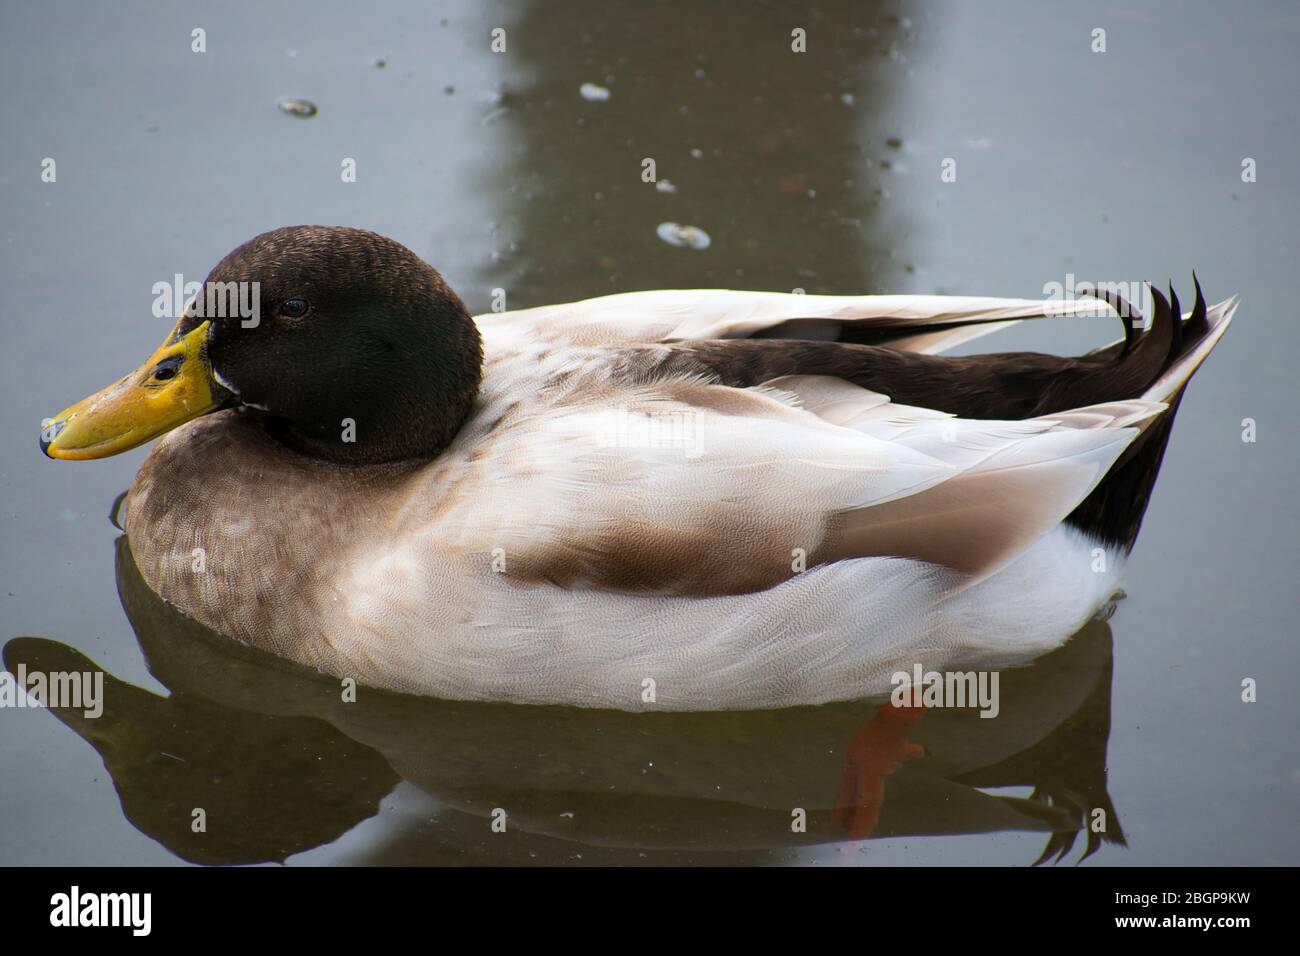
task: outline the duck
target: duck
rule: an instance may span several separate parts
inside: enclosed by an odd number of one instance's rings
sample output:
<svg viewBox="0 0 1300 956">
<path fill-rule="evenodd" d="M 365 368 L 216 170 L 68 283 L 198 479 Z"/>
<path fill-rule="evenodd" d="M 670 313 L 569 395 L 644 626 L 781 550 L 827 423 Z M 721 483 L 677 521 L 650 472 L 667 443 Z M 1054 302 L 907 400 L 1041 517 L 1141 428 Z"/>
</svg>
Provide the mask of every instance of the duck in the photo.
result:
<svg viewBox="0 0 1300 956">
<path fill-rule="evenodd" d="M 1199 285 L 1189 314 L 1151 285 L 1149 322 L 1114 289 L 1098 287 L 1065 301 L 942 295 L 825 295 L 729 290 L 656 290 L 473 316 L 437 270 L 399 242 L 357 227 L 295 226 L 268 231 L 235 248 L 213 268 L 160 347 L 135 372 L 42 422 L 41 449 L 53 460 L 101 459 L 157 439 L 128 490 L 123 527 L 142 580 L 162 599 L 216 633 L 355 684 L 439 698 L 634 710 L 766 709 L 860 699 L 887 691 L 901 670 L 1012 666 L 1050 651 L 1112 604 L 1146 509 L 1184 387 L 1232 321 L 1236 297 L 1208 308 Z M 1076 358 L 1021 352 L 948 355 L 949 350 L 1019 321 L 1102 314 L 1120 318 L 1124 338 Z"/>
</svg>

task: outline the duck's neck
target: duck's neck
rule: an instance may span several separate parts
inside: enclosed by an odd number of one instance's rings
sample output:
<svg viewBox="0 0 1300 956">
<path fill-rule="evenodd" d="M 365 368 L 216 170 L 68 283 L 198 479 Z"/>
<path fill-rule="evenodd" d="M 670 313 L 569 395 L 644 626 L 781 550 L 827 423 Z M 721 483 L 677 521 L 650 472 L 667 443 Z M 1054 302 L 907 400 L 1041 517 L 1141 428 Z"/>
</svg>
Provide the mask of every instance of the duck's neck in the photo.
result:
<svg viewBox="0 0 1300 956">
<path fill-rule="evenodd" d="M 388 355 L 371 363 L 370 374 L 349 382 L 346 387 L 322 396 L 315 415 L 288 420 L 268 411 L 258 412 L 269 434 L 289 447 L 309 457 L 337 464 L 355 466 L 428 459 L 438 454 L 450 444 L 470 414 L 476 399 L 482 376 L 482 338 L 467 313 L 461 322 L 452 323 L 435 337 L 416 343 L 403 343 L 399 357 Z"/>
</svg>

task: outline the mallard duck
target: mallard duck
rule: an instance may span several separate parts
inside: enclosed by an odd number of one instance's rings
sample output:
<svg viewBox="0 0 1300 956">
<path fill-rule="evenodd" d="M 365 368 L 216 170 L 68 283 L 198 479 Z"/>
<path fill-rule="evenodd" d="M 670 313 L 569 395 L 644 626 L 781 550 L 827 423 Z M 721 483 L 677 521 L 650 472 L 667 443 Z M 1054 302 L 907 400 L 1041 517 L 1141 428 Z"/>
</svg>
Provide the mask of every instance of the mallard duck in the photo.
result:
<svg viewBox="0 0 1300 956">
<path fill-rule="evenodd" d="M 631 293 L 474 318 L 436 270 L 398 242 L 360 229 L 300 225 L 267 232 L 234 249 L 209 274 L 203 290 L 251 289 L 251 317 L 202 295 L 192 301 L 160 348 L 135 372 L 44 422 L 41 447 L 54 459 L 101 458 L 160 437 L 130 487 L 124 527 L 143 578 L 156 593 L 213 630 L 334 675 L 385 688 L 450 698 L 638 709 L 763 708 L 861 698 L 887 689 L 896 670 L 1019 661 L 1057 646 L 1112 599 L 1147 503 L 1183 387 L 1228 327 L 1236 300 L 1207 308 L 1200 291 L 1188 316 L 1153 288 L 1150 328 L 1112 291 L 1064 302 L 920 295 L 824 296 L 714 290 Z M 1023 352 L 950 357 L 940 352 L 1018 319 L 1094 313 L 1114 310 L 1126 330 L 1122 341 L 1075 359 Z"/>
</svg>

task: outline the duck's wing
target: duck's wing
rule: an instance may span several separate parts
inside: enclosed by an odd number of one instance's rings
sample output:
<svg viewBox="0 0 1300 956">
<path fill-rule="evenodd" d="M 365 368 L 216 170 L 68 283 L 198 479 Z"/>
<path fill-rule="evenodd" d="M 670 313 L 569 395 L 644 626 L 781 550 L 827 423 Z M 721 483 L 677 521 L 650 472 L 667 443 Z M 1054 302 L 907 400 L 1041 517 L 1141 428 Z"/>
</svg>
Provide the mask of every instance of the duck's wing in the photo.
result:
<svg viewBox="0 0 1300 956">
<path fill-rule="evenodd" d="M 770 322 L 809 297 L 721 293 L 732 306 L 722 319 L 690 306 L 683 293 L 644 294 L 665 305 L 630 325 L 663 341 L 609 347 L 627 310 L 587 304 L 565 310 L 568 332 L 606 345 L 586 352 L 609 356 L 596 381 L 570 388 L 595 421 L 615 407 L 629 426 L 677 417 L 727 449 L 718 470 L 685 469 L 682 474 L 706 475 L 710 482 L 679 494 L 701 493 L 700 514 L 709 514 L 701 488 L 720 496 L 742 494 L 723 480 L 733 466 L 770 477 L 775 494 L 818 487 L 818 468 L 842 475 L 871 462 L 896 476 L 919 463 L 907 457 L 917 436 L 929 436 L 923 455 L 952 473 L 934 483 L 879 494 L 848 484 L 861 498 L 813 500 L 810 512 L 756 495 L 760 527 L 795 541 L 784 552 L 815 538 L 822 559 L 891 554 L 923 559 L 977 577 L 994 571 L 1062 518 L 1108 544 L 1132 547 L 1160 462 L 1173 416 L 1151 427 L 1149 411 L 1175 405 L 1188 379 L 1220 338 L 1232 316 L 1233 302 L 1207 308 L 1198 284 L 1195 306 L 1188 315 L 1152 288 L 1155 315 L 1144 332 L 1137 333 L 1137 313 L 1112 295 L 1108 306 L 1125 322 L 1125 340 L 1076 359 L 1027 352 L 951 357 L 848 342 L 716 338 L 721 334 L 752 334 L 763 321 Z M 986 320 L 996 323 L 1029 305 L 966 299 L 962 307 L 943 307 L 935 297 L 836 299 L 845 328 L 877 321 L 924 336 L 947 334 L 935 323 Z M 810 413 L 806 392 L 838 395 L 831 405 L 878 429 L 901 416 L 911 437 L 894 440 Z M 1140 431 L 1144 438 L 1129 449 L 1113 479 L 1083 501 L 1116 461 L 1097 471 L 1092 442 L 1102 442 L 1118 456 Z M 507 335 L 525 334 L 546 340 L 548 325 L 563 318 L 548 311 L 517 323 Z M 797 458 L 808 474 L 764 471 L 747 454 Z M 966 440 L 1008 465 L 995 472 L 961 463 Z M 774 425 L 781 416 L 754 403 L 763 393 L 780 408 L 806 416 L 787 437 Z M 699 524 L 700 540 L 727 540 L 727 527 Z M 770 563 L 733 587 L 772 580 L 777 566 Z M 933 429 L 963 437 L 955 443 L 933 441 Z M 805 315 L 835 313 L 826 302 L 808 307 Z M 621 487 L 612 472 L 592 489 Z M 753 303 L 748 320 L 734 304 L 742 299 Z M 860 444 L 846 446 L 844 433 L 857 431 Z M 794 405 L 794 409 L 772 397 L 783 390 Z M 771 542 L 754 539 L 749 546 L 770 551 Z M 937 424 L 944 412 L 961 424 Z M 637 495 L 635 484 L 619 492 Z M 816 440 L 827 442 L 821 458 Z"/>
<path fill-rule="evenodd" d="M 1111 308 L 1095 299 L 1050 300 L 936 295 L 887 295 L 837 296 L 725 290 L 660 290 L 618 294 L 558 305 L 476 316 L 478 324 L 516 334 L 529 341 L 557 341 L 577 346 L 624 345 L 724 339 L 773 338 L 845 342 L 936 354 L 1024 319 L 1076 315 L 1111 315 Z"/>
<path fill-rule="evenodd" d="M 473 465 L 456 482 L 464 503 L 445 510 L 429 537 L 483 555 L 499 552 L 504 572 L 519 582 L 572 588 L 699 596 L 760 591 L 788 580 L 802 569 L 852 558 L 890 556 L 913 558 L 952 571 L 955 587 L 978 580 L 1000 569 L 1056 525 L 1084 499 L 1150 418 L 1165 406 L 1136 400 L 1023 421 L 967 420 L 894 403 L 888 397 L 835 378 L 797 375 L 743 390 L 691 378 L 601 392 L 597 388 L 574 390 L 580 399 L 545 407 L 494 431 L 472 450 Z M 472 488 L 491 489 L 493 508 L 478 507 Z"/>
</svg>

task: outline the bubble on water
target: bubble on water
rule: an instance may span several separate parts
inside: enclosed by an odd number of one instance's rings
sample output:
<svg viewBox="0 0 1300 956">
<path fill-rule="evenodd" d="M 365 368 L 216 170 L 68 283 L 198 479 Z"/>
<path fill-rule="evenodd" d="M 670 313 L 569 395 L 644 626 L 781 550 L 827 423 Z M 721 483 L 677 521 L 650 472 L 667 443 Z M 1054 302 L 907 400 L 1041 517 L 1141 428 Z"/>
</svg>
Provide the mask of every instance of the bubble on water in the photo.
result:
<svg viewBox="0 0 1300 956">
<path fill-rule="evenodd" d="M 690 154 L 693 158 L 698 159 L 703 158 L 703 151 L 697 148 L 690 149 Z"/>
<path fill-rule="evenodd" d="M 610 90 L 606 87 L 587 82 L 581 85 L 579 92 L 583 99 L 592 102 L 600 102 L 609 100 L 611 95 Z"/>
<path fill-rule="evenodd" d="M 842 104 L 850 107 L 854 105 L 855 99 L 852 93 L 846 93 L 841 94 L 840 100 Z"/>
<path fill-rule="evenodd" d="M 663 179 L 656 182 L 656 186 L 655 187 L 658 192 L 669 194 L 676 193 L 678 188 L 668 179 Z"/>
<path fill-rule="evenodd" d="M 711 240 L 707 233 L 695 226 L 668 222 L 663 222 L 657 228 L 657 234 L 661 240 L 675 247 L 700 250 L 710 247 Z"/>
<path fill-rule="evenodd" d="M 305 118 L 314 116 L 319 112 L 315 104 L 308 100 L 300 98 L 287 97 L 282 99 L 277 103 L 280 110 L 288 114 Z"/>
</svg>

